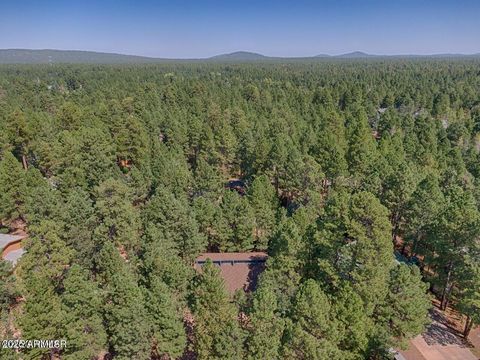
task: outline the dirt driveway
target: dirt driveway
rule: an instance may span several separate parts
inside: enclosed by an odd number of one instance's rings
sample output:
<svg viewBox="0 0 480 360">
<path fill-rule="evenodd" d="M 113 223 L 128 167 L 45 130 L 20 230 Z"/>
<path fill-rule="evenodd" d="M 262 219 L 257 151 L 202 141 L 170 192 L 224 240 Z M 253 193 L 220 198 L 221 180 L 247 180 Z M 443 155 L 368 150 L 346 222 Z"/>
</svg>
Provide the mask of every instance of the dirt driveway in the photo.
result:
<svg viewBox="0 0 480 360">
<path fill-rule="evenodd" d="M 423 334 L 418 336 L 410 341 L 410 348 L 406 351 L 400 351 L 406 360 L 479 360 L 471 351 L 469 347 L 459 335 L 455 331 L 445 324 L 448 324 L 443 314 L 438 309 L 434 308 L 431 312 L 432 323 Z"/>
</svg>

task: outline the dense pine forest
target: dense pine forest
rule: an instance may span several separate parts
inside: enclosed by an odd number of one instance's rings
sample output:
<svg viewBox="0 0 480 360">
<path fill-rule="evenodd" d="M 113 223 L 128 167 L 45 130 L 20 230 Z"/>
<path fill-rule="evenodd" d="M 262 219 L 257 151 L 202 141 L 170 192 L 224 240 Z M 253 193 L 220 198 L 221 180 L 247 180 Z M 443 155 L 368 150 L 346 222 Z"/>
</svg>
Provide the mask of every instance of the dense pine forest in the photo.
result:
<svg viewBox="0 0 480 360">
<path fill-rule="evenodd" d="M 439 300 L 442 308 L 453 307 L 465 315 L 465 335 L 480 322 L 480 60 L 327 60 L 301 63 L 101 65 L 0 65 L 0 232 L 26 231 L 25 253 L 14 269 L 8 261 L 0 261 L 0 338 L 67 339 L 68 347 L 57 350 L 40 349 L 0 350 L 1 359 L 209 359 L 390 359 L 390 348 L 398 348 L 425 329 L 432 297 Z M 216 266 L 208 262 L 201 273 L 194 270 L 193 261 L 200 253 L 265 251 L 270 255 L 255 292 L 229 294 Z M 226 186 L 233 180 L 241 184 L 240 189 Z"/>
</svg>

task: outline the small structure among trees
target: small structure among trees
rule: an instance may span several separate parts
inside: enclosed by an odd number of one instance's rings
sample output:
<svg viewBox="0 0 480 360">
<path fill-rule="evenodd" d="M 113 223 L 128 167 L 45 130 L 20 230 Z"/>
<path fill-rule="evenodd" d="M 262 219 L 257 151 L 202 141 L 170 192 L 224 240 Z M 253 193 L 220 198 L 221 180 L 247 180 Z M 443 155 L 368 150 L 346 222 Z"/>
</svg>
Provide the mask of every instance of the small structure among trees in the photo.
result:
<svg viewBox="0 0 480 360">
<path fill-rule="evenodd" d="M 219 266 L 220 270 L 220 276 L 224 279 L 226 287 L 232 295 L 236 290 L 241 289 L 248 291 L 253 291 L 256 287 L 259 274 L 265 269 L 265 265 L 268 255 L 264 252 L 244 252 L 242 253 L 205 253 L 196 258 L 194 266 L 196 270 L 201 270 L 202 266 L 210 259 L 213 264 Z"/>
<path fill-rule="evenodd" d="M 10 261 L 15 265 L 19 258 L 23 255 L 24 251 L 21 243 L 25 236 L 20 235 L 0 234 L 0 246 L 2 253 L 2 258 L 6 260 Z"/>
</svg>

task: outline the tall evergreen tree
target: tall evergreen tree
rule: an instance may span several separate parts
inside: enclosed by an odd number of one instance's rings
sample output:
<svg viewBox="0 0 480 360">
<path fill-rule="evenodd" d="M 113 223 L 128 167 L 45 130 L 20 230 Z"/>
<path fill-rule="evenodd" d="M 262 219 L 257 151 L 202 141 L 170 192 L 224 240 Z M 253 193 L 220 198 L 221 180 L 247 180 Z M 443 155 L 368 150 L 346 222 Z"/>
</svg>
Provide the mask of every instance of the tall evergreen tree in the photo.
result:
<svg viewBox="0 0 480 360">
<path fill-rule="evenodd" d="M 420 272 L 417 266 L 401 264 L 392 269 L 389 288 L 389 292 L 384 306 L 382 306 L 382 312 L 381 316 L 388 327 L 388 331 L 395 343 L 401 342 L 411 338 L 423 332 L 426 326 L 429 322 L 428 311 L 432 305 L 429 297 L 426 293 L 428 288 L 428 284 L 424 283 L 421 278 Z"/>
<path fill-rule="evenodd" d="M 60 298 L 54 286 L 49 278 L 40 272 L 38 275 L 30 272 L 25 294 L 26 299 L 24 304 L 22 313 L 17 320 L 17 324 L 22 330 L 22 337 L 26 339 L 64 339 L 68 327 L 67 315 L 62 306 Z M 44 357 L 54 357 L 59 355 L 60 349 L 31 348 L 22 350 L 22 358 L 31 360 L 40 359 Z"/>
<path fill-rule="evenodd" d="M 252 307 L 252 311 L 250 314 L 250 322 L 249 326 L 250 330 L 246 344 L 249 358 L 254 359 L 276 359 L 280 358 L 281 341 L 284 328 L 284 321 L 277 313 L 277 300 L 273 291 L 266 287 L 261 287 L 255 294 Z"/>
<path fill-rule="evenodd" d="M 189 282 L 193 276 L 193 270 L 190 263 L 186 263 L 179 255 L 178 251 L 171 237 L 167 237 L 163 232 L 153 225 L 149 225 L 145 230 L 141 252 L 142 267 L 145 277 L 145 282 L 148 283 L 149 281 L 158 280 L 168 285 L 169 289 L 177 295 L 181 297 L 185 296 Z"/>
<path fill-rule="evenodd" d="M 361 298 L 353 289 L 351 285 L 347 283 L 343 283 L 341 287 L 332 300 L 333 311 L 338 322 L 338 327 L 341 337 L 338 347 L 343 350 L 356 354 L 359 359 L 366 357 L 369 340 L 374 325 L 374 321 L 364 310 L 364 304 Z"/>
<path fill-rule="evenodd" d="M 340 351 L 337 346 L 339 339 L 339 333 L 337 324 L 334 313 L 331 309 L 331 304 L 327 296 L 316 282 L 310 279 L 305 282 L 300 288 L 293 304 L 291 317 L 292 321 L 287 324 L 286 332 L 283 349 L 283 357 L 294 359 L 322 359 L 326 358 L 335 359 L 348 359 L 349 355 Z"/>
<path fill-rule="evenodd" d="M 367 116 L 364 109 L 355 106 L 347 122 L 347 130 L 348 150 L 346 155 L 349 171 L 358 187 L 362 181 L 363 181 L 372 168 L 377 157 L 375 140 L 372 135 L 372 131 L 368 123 Z"/>
<path fill-rule="evenodd" d="M 91 190 L 107 179 L 115 174 L 115 148 L 111 145 L 111 140 L 102 128 L 98 127 L 91 128 L 86 127 L 73 131 L 65 131 L 60 133 L 56 142 L 57 152 L 55 153 L 58 157 L 55 161 L 52 169 L 58 177 L 59 187 L 63 190 L 67 190 L 76 187 L 80 187 L 86 190 Z"/>
<path fill-rule="evenodd" d="M 462 278 L 460 282 L 461 291 L 458 305 L 458 309 L 466 316 L 465 325 L 463 332 L 464 337 L 467 339 L 472 329 L 480 323 L 480 266 L 478 262 L 478 254 L 475 256 L 469 257 L 466 261 L 462 273 Z"/>
<path fill-rule="evenodd" d="M 301 281 L 303 268 L 305 261 L 304 255 L 305 249 L 303 240 L 295 223 L 290 218 L 282 223 L 272 239 L 271 250 L 271 257 L 267 260 L 266 270 L 262 275 L 260 279 L 260 286 L 269 288 L 276 294 L 279 313 L 283 314 L 287 313 L 288 309 Z"/>
<path fill-rule="evenodd" d="M 317 234 L 318 249 L 316 253 L 319 257 L 318 262 L 321 276 L 327 284 L 337 287 L 343 279 L 348 281 L 365 302 L 367 314 L 371 314 L 376 306 L 384 300 L 388 291 L 389 272 L 393 265 L 393 248 L 390 237 L 391 226 L 388 219 L 388 211 L 371 193 L 361 192 L 352 195 L 342 194 L 335 196 L 327 206 L 325 220 L 320 225 L 320 230 Z"/>
<path fill-rule="evenodd" d="M 193 309 L 195 318 L 195 343 L 194 347 L 199 359 L 243 359 L 243 347 L 244 335 L 238 324 L 237 319 L 236 309 L 234 305 L 230 303 L 229 296 L 226 291 L 223 279 L 219 276 L 219 271 L 212 262 L 208 261 L 202 266 L 202 271 L 197 277 L 195 284 Z"/>
<path fill-rule="evenodd" d="M 103 295 L 95 282 L 88 275 L 90 274 L 77 265 L 73 265 L 69 270 L 64 281 L 64 291 L 61 297 L 62 310 L 65 312 L 65 337 L 68 345 L 64 352 L 63 357 L 66 359 L 78 360 L 83 359 L 91 359 L 97 357 L 107 349 L 107 335 L 103 325 L 102 312 L 102 305 Z"/>
<path fill-rule="evenodd" d="M 255 178 L 248 190 L 248 194 L 247 195 L 254 214 L 255 221 L 254 236 L 254 245 L 256 249 L 265 250 L 268 246 L 268 241 L 274 229 L 276 218 L 275 219 L 278 205 L 278 201 L 275 195 L 275 190 L 267 176 L 261 176 L 256 178 Z"/>
<path fill-rule="evenodd" d="M 141 223 L 138 210 L 134 207 L 129 199 L 130 192 L 127 186 L 119 180 L 109 179 L 96 188 L 96 199 L 95 208 L 97 216 L 97 226 L 95 230 L 96 241 L 101 245 L 105 242 L 110 242 L 129 251 L 138 249 Z"/>
<path fill-rule="evenodd" d="M 412 255 L 420 254 L 429 255 L 428 250 L 429 242 L 430 238 L 434 232 L 434 227 L 438 216 L 444 201 L 444 196 L 439 186 L 438 180 L 433 174 L 428 176 L 418 184 L 409 201 L 406 207 L 405 218 L 405 237 L 404 241 L 411 246 L 411 251 Z"/>
<path fill-rule="evenodd" d="M 332 108 L 330 111 L 322 116 L 321 128 L 317 132 L 318 136 L 318 140 L 315 146 L 315 154 L 321 167 L 325 172 L 326 177 L 332 182 L 341 176 L 345 176 L 347 172 L 347 162 L 346 157 L 347 147 L 347 143 L 345 135 L 345 127 L 343 119 Z M 330 107 L 334 105 L 331 103 Z"/>
<path fill-rule="evenodd" d="M 118 359 L 148 359 L 150 355 L 150 340 L 149 336 L 151 327 L 145 307 L 144 297 L 131 270 L 118 251 L 111 242 L 106 242 L 100 252 L 98 262 L 100 285 L 104 293 L 104 300 L 103 314 L 105 326 L 108 337 L 108 343 L 111 353 Z"/>
<path fill-rule="evenodd" d="M 183 196 L 178 198 L 166 188 L 158 188 L 156 193 L 145 206 L 143 213 L 143 218 L 145 223 L 155 226 L 165 237 L 171 241 L 180 256 L 187 261 L 191 261 L 195 257 L 205 248 L 205 238 L 200 234 L 198 225 L 193 212 L 187 200 Z"/>
<path fill-rule="evenodd" d="M 479 233 L 479 226 L 480 216 L 472 194 L 457 186 L 452 186 L 448 191 L 446 197 L 446 204 L 440 214 L 437 226 L 435 228 L 435 236 L 437 240 L 435 247 L 437 256 L 432 259 L 433 264 L 437 266 L 437 272 L 438 280 L 443 288 L 441 298 L 441 306 L 444 310 L 448 305 L 452 291 L 459 279 L 460 270 L 465 262 L 465 254 L 469 249 L 473 249 L 474 245 Z"/>
<path fill-rule="evenodd" d="M 222 242 L 218 245 L 221 251 L 247 251 L 253 249 L 254 215 L 252 209 L 247 199 L 234 191 L 226 190 L 223 195 L 222 201 L 218 215 L 220 216 L 219 223 L 220 227 L 216 227 L 216 231 L 221 235 Z"/>
<path fill-rule="evenodd" d="M 14 312 L 12 311 L 17 302 L 17 298 L 20 294 L 17 288 L 16 282 L 16 278 L 12 270 L 12 266 L 10 262 L 2 259 L 0 262 L 0 341 L 9 340 L 15 337 L 13 335 L 14 332 L 12 320 L 14 316 Z M 18 355 L 15 351 L 15 349 L 5 348 L 1 347 L 0 350 L 0 358 L 7 360 L 13 360 L 18 359 Z"/>
<path fill-rule="evenodd" d="M 95 211 L 92 200 L 87 192 L 78 188 L 67 193 L 64 198 L 65 203 L 61 207 L 61 213 L 59 217 L 63 220 L 64 228 L 62 235 L 67 245 L 75 249 L 78 256 L 77 258 L 81 263 L 91 267 L 95 248 L 93 233 L 96 223 Z"/>
<path fill-rule="evenodd" d="M 0 161 L 0 189 L 2 189 L 0 192 L 0 221 L 8 223 L 24 216 L 25 211 L 24 206 L 27 189 L 26 176 L 21 164 L 17 160 L 12 153 L 6 152 Z"/>
<path fill-rule="evenodd" d="M 152 325 L 153 339 L 153 348 L 157 356 L 168 356 L 171 358 L 179 358 L 183 353 L 186 347 L 187 343 L 186 335 L 181 316 L 179 312 L 179 304 L 176 303 L 174 294 L 170 290 L 167 285 L 157 278 L 153 278 L 149 284 L 149 288 L 146 295 L 146 305 L 149 318 Z"/>
<path fill-rule="evenodd" d="M 21 159 L 22 164 L 25 171 L 28 167 L 27 160 L 27 156 L 29 152 L 29 147 L 32 137 L 32 130 L 29 125 L 25 112 L 19 109 L 17 109 L 7 116 L 6 115 L 5 128 L 6 136 L 8 139 L 10 144 L 12 144 L 12 152 Z"/>
</svg>

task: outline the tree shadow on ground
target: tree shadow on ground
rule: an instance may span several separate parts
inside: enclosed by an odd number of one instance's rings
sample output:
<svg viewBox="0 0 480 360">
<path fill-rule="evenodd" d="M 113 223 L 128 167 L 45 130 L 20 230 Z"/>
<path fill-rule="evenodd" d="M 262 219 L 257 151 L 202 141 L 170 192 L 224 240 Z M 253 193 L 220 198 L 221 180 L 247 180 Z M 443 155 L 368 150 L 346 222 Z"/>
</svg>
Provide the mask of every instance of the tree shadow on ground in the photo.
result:
<svg viewBox="0 0 480 360">
<path fill-rule="evenodd" d="M 434 345 L 440 345 L 444 346 L 451 345 L 456 345 L 462 347 L 469 347 L 464 340 L 456 330 L 451 328 L 448 324 L 448 321 L 442 313 L 437 309 L 431 309 L 430 315 L 432 322 L 427 328 L 425 332 L 423 333 L 423 337 L 426 343 L 431 346 Z"/>
</svg>

